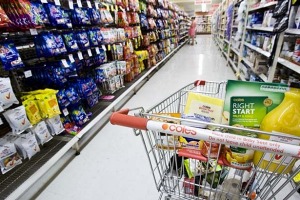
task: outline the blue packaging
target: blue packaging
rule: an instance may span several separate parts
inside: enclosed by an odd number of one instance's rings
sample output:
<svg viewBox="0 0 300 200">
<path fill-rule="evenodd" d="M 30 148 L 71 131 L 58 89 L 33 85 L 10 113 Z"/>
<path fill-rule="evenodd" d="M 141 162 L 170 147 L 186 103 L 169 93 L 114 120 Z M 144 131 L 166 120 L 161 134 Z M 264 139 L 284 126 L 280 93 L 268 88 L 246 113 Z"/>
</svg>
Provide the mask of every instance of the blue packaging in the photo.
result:
<svg viewBox="0 0 300 200">
<path fill-rule="evenodd" d="M 76 38 L 79 48 L 84 50 L 85 49 L 89 48 L 90 46 L 90 44 L 88 36 L 86 32 L 84 31 L 78 31 L 76 34 Z"/>
<path fill-rule="evenodd" d="M 50 24 L 47 13 L 44 8 L 42 3 L 35 2 L 31 2 L 30 4 L 31 8 L 31 15 L 32 21 L 33 21 L 35 25 L 39 25 Z"/>
<path fill-rule="evenodd" d="M 64 14 L 60 6 L 58 6 L 52 3 L 47 3 L 43 5 L 49 17 L 50 22 L 52 26 L 57 26 L 66 24 L 65 23 L 65 21 Z"/>
<path fill-rule="evenodd" d="M 79 106 L 77 107 L 73 107 L 71 113 L 71 117 L 73 121 L 74 121 L 77 126 L 81 126 L 83 125 L 89 120 L 87 115 L 83 108 L 81 107 L 83 106 Z"/>
<path fill-rule="evenodd" d="M 96 9 L 92 8 L 88 8 L 88 15 L 90 16 L 91 24 L 95 25 L 99 25 L 101 22 L 101 18 L 100 11 Z"/>
<path fill-rule="evenodd" d="M 62 36 L 66 47 L 68 52 L 72 52 L 80 50 L 79 49 L 77 42 L 75 38 L 75 34 L 71 32 L 67 33 L 64 33 Z"/>
<path fill-rule="evenodd" d="M 59 90 L 57 94 L 56 93 L 57 98 L 60 108 L 64 109 L 65 108 L 70 105 L 70 102 L 68 98 L 65 93 L 65 89 L 61 89 L 63 90 Z"/>
<path fill-rule="evenodd" d="M 82 8 L 76 7 L 72 10 L 71 18 L 72 17 L 73 24 L 78 25 L 91 25 L 91 21 L 90 17 L 88 13 L 88 10 L 86 8 Z"/>
<path fill-rule="evenodd" d="M 104 38 L 100 29 L 98 28 L 96 29 L 97 37 L 98 44 L 103 44 Z"/>
<path fill-rule="evenodd" d="M 5 41 L 7 42 L 0 43 L 0 58 L 2 63 L 5 70 L 10 70 L 18 68 L 24 67 L 23 61 L 22 60 L 13 42 L 11 41 Z"/>
<path fill-rule="evenodd" d="M 56 44 L 56 48 L 57 48 L 59 53 L 57 54 L 63 54 L 67 52 L 67 50 L 63 40 L 62 36 L 58 34 L 56 34 L 55 33 L 54 38 Z"/>
<path fill-rule="evenodd" d="M 97 31 L 95 30 L 89 30 L 88 33 L 89 41 L 91 46 L 98 46 L 98 42 Z"/>
<path fill-rule="evenodd" d="M 82 98 L 80 98 L 78 93 L 75 89 L 74 87 L 70 87 L 66 89 L 65 92 L 66 95 L 69 101 L 73 104 L 77 104 L 80 100 Z"/>
</svg>

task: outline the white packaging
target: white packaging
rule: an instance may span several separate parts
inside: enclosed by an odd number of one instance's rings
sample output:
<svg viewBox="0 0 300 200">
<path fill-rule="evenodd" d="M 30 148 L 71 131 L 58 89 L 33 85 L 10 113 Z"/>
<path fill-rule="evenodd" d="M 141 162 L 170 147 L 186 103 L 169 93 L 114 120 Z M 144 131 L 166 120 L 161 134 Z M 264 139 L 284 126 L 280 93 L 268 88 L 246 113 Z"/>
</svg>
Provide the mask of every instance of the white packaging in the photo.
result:
<svg viewBox="0 0 300 200">
<path fill-rule="evenodd" d="M 13 91 L 10 80 L 9 78 L 0 78 L 0 108 L 1 106 L 4 110 L 5 109 L 9 107 L 13 104 L 19 104 L 19 102 L 16 97 Z"/>
<path fill-rule="evenodd" d="M 28 157 L 29 159 L 37 153 L 40 152 L 40 149 L 37 141 L 35 135 L 31 132 L 27 132 L 29 133 L 23 134 L 18 136 L 18 138 L 15 142 L 16 146 L 22 151 L 23 157 L 24 159 Z"/>
<path fill-rule="evenodd" d="M 38 142 L 42 145 L 46 143 L 52 139 L 53 138 L 49 131 L 45 122 L 43 121 L 40 122 L 32 128 L 32 132 L 37 136 Z"/>
<path fill-rule="evenodd" d="M 12 169 L 18 165 L 22 163 L 22 162 L 21 158 L 17 152 L 15 145 L 12 143 L 2 139 L 1 141 L 0 139 L 0 164 L 1 170 L 3 175 L 4 174 Z"/>
<path fill-rule="evenodd" d="M 64 128 L 59 115 L 56 116 L 48 119 L 47 118 L 46 122 L 50 128 L 52 136 L 53 135 L 57 135 L 63 132 L 64 130 Z"/>
<path fill-rule="evenodd" d="M 23 132 L 28 128 L 31 126 L 26 114 L 25 108 L 23 105 L 14 109 L 4 112 L 4 116 L 12 129 L 12 132 L 15 134 L 19 134 Z"/>
</svg>

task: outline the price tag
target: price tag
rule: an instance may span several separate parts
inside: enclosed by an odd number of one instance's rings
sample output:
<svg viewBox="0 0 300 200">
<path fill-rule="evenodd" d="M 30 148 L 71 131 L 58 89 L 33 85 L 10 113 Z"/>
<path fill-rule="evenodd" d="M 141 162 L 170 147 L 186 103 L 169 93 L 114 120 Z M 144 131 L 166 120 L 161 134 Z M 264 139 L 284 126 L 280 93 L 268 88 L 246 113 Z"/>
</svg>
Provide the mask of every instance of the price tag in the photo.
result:
<svg viewBox="0 0 300 200">
<path fill-rule="evenodd" d="M 96 9 L 99 9 L 99 3 L 97 2 L 95 2 L 95 5 Z"/>
<path fill-rule="evenodd" d="M 74 9 L 74 5 L 73 0 L 69 0 L 68 2 L 69 6 L 70 9 Z"/>
<path fill-rule="evenodd" d="M 99 47 L 96 47 L 95 49 L 97 54 L 101 54 L 100 53 Z"/>
<path fill-rule="evenodd" d="M 60 0 L 54 0 L 55 4 L 56 5 L 60 6 L 61 4 L 60 5 Z"/>
<path fill-rule="evenodd" d="M 83 58 L 82 51 L 81 53 L 79 50 L 78 55 L 79 60 L 83 60 Z"/>
<path fill-rule="evenodd" d="M 69 113 L 67 109 L 67 108 L 63 109 L 62 111 L 64 115 L 65 116 L 69 115 Z"/>
<path fill-rule="evenodd" d="M 73 56 L 73 54 L 69 54 L 68 56 L 71 63 L 75 62 L 75 60 Z"/>
<path fill-rule="evenodd" d="M 72 23 L 67 23 L 67 27 L 70 28 L 72 28 Z"/>
<path fill-rule="evenodd" d="M 107 51 L 107 50 L 105 46 L 106 45 L 102 45 L 102 49 L 105 51 Z"/>
<path fill-rule="evenodd" d="M 86 1 L 88 8 L 92 8 L 92 5 L 90 1 L 88 0 Z"/>
<path fill-rule="evenodd" d="M 33 77 L 32 76 L 32 71 L 30 70 L 26 70 L 28 71 L 24 71 L 25 78 Z"/>
<path fill-rule="evenodd" d="M 0 116 L 0 125 L 4 124 L 3 123 L 3 122 Z M 0 113 L 1 112 L 4 110 L 1 111 L 0 109 Z"/>
<path fill-rule="evenodd" d="M 77 0 L 77 3 L 78 7 L 82 8 L 80 7 L 82 7 L 82 3 L 81 0 Z"/>
<path fill-rule="evenodd" d="M 67 59 L 63 59 L 61 60 L 64 67 L 68 68 L 69 66 L 66 60 Z"/>
<path fill-rule="evenodd" d="M 38 35 L 37 29 L 30 29 L 31 36 L 32 35 Z"/>
<path fill-rule="evenodd" d="M 41 0 L 41 3 L 48 3 L 47 0 Z"/>
<path fill-rule="evenodd" d="M 108 51 L 112 50 L 111 49 L 111 45 L 109 43 L 108 47 Z"/>
<path fill-rule="evenodd" d="M 89 57 L 92 57 L 92 54 L 91 49 L 89 49 L 87 50 Z"/>
</svg>

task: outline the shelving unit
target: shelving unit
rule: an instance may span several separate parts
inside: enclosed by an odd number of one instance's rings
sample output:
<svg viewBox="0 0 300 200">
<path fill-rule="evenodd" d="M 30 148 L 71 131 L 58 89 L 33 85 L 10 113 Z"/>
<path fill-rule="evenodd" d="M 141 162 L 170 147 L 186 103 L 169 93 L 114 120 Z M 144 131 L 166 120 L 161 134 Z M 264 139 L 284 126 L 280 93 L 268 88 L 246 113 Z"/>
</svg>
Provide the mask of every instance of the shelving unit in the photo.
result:
<svg viewBox="0 0 300 200">
<path fill-rule="evenodd" d="M 98 103 L 89 109 L 85 107 L 86 111 L 90 113 L 89 122 L 83 125 L 79 133 L 75 135 L 64 133 L 60 135 L 55 135 L 52 140 L 40 147 L 41 151 L 32 157 L 30 160 L 24 159 L 22 164 L 17 166 L 13 169 L 5 174 L 0 176 L 0 191 L 1 199 L 32 199 L 36 193 L 51 181 L 56 174 L 64 168 L 75 156 L 80 154 L 80 150 L 92 139 L 107 122 L 110 114 L 119 108 L 138 91 L 149 78 L 154 74 L 185 44 L 187 35 L 186 26 L 181 35 L 177 18 L 187 22 L 187 14 L 173 4 L 164 0 L 165 5 L 154 8 L 166 10 L 169 14 L 177 12 L 179 17 L 163 17 L 165 21 L 164 28 L 154 30 L 158 36 L 156 41 L 150 43 L 157 44 L 166 40 L 171 40 L 169 46 L 165 46 L 161 45 L 158 49 L 162 56 L 156 57 L 156 64 L 151 64 L 143 70 L 135 71 L 136 75 L 132 81 L 124 83 L 124 86 L 113 92 L 113 99 L 109 100 L 104 100 L 100 98 Z M 35 56 L 35 45 L 32 39 L 43 32 L 50 32 L 61 33 L 65 31 L 73 31 L 84 30 L 94 28 L 124 28 L 115 17 L 113 24 L 95 24 L 88 26 L 77 26 L 72 29 L 53 27 L 38 27 L 32 34 L 29 30 L 25 30 L 9 33 L 0 32 L 1 38 L 13 39 L 23 61 L 27 61 L 26 56 Z M 132 42 L 132 51 L 140 51 L 147 47 L 141 45 L 143 39 L 141 31 L 136 31 L 136 36 L 127 34 L 124 41 L 118 41 L 102 43 L 92 46 L 88 49 L 81 49 L 78 51 L 49 58 L 39 57 L 34 60 L 42 63 L 54 60 L 71 60 L 71 53 L 75 57 L 80 51 L 83 55 L 83 60 L 98 55 L 97 50 L 102 49 L 107 52 L 109 61 L 113 62 L 122 60 L 126 60 L 124 54 L 119 58 L 115 58 L 112 52 L 116 52 L 117 44 L 123 47 L 129 47 Z M 130 6 L 125 7 L 113 4 L 109 1 L 82 1 L 55 0 L 56 6 L 60 6 L 67 10 L 73 10 L 70 5 L 82 3 L 81 7 L 88 8 L 92 7 L 96 9 L 107 10 L 112 13 L 118 15 L 118 10 L 124 13 L 128 12 L 138 14 L 142 13 Z M 26 63 L 24 69 L 13 70 L 9 71 L 3 71 L 0 65 L 0 75 L 7 77 L 16 82 L 13 86 L 14 90 L 17 88 L 19 93 L 24 92 L 21 80 L 27 78 L 25 73 L 29 66 Z M 0 135 L 6 134 L 11 128 L 6 129 L 0 123 Z M 132 29 L 141 24 L 131 22 L 125 28 Z M 85 70 L 92 70 L 105 63 L 102 63 L 96 66 L 96 64 L 85 68 Z M 143 30 L 144 36 L 152 30 Z M 29 68 L 32 72 L 39 68 Z M 65 116 L 70 114 L 66 114 L 62 112 Z M 87 75 L 91 76 L 92 73 Z M 3 117 L 1 113 L 0 117 Z"/>
<path fill-rule="evenodd" d="M 222 55 L 226 55 L 228 65 L 230 65 L 240 80 L 249 80 L 249 75 L 258 78 L 255 80 L 268 82 L 279 81 L 277 76 L 284 76 L 277 74 L 283 71 L 278 69 L 286 69 L 285 73 L 298 77 L 296 80 L 299 80 L 300 65 L 290 57 L 288 58 L 280 57 L 281 48 L 284 42 L 288 42 L 291 41 L 295 43 L 297 36 L 300 35 L 300 29 L 296 29 L 293 20 L 298 7 L 293 5 L 290 14 L 289 28 L 282 33 L 277 34 L 276 46 L 278 47 L 272 56 L 272 63 L 268 62 L 270 65 L 266 68 L 268 69 L 266 73 L 258 73 L 254 71 L 254 61 L 250 62 L 247 57 L 248 53 L 255 53 L 254 59 L 258 58 L 268 60 L 271 55 L 271 48 L 264 46 L 263 42 L 257 43 L 251 41 L 251 34 L 270 35 L 268 39 L 274 45 L 274 41 L 276 33 L 274 33 L 274 28 L 265 26 L 266 24 L 262 25 L 258 24 L 250 24 L 249 19 L 253 13 L 264 12 L 275 8 L 277 1 L 267 1 L 262 1 L 253 5 L 247 4 L 243 16 L 238 16 L 237 10 L 243 1 L 234 1 L 233 4 L 234 10 L 232 13 L 232 18 L 230 30 L 231 35 L 229 39 L 220 40 L 220 37 L 225 29 L 221 28 L 215 29 L 213 36 L 214 40 L 221 51 Z M 221 17 L 226 9 L 223 5 L 228 5 L 227 10 L 230 5 L 226 0 L 223 0 L 222 4 L 215 12 L 212 17 L 214 23 L 220 27 L 223 22 L 224 17 Z M 229 44 L 225 50 L 222 48 L 225 44 Z M 293 50 L 293 49 L 289 49 L 289 56 Z M 245 69 L 251 73 L 246 75 Z M 237 64 L 233 62 L 233 57 L 237 62 Z M 240 33 L 239 37 L 236 36 L 237 33 Z M 242 19 L 241 21 L 237 21 L 237 19 Z M 287 80 L 282 81 L 287 83 Z"/>
<path fill-rule="evenodd" d="M 203 13 L 201 14 L 197 14 L 196 16 L 196 20 L 195 18 L 197 26 L 196 27 L 196 34 L 211 34 L 211 15 L 210 15 L 207 13 Z"/>
</svg>

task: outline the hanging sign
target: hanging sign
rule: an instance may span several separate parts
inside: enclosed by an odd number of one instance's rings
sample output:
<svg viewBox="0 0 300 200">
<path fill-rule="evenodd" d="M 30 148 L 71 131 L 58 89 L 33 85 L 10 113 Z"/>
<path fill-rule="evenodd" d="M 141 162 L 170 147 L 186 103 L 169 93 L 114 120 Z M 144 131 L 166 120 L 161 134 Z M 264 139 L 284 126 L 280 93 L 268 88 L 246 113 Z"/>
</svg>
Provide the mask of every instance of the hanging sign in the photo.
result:
<svg viewBox="0 0 300 200">
<path fill-rule="evenodd" d="M 212 0 L 195 0 L 194 3 L 196 5 L 207 4 L 211 4 L 212 2 Z"/>
</svg>

